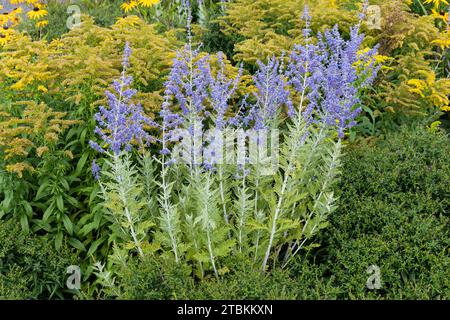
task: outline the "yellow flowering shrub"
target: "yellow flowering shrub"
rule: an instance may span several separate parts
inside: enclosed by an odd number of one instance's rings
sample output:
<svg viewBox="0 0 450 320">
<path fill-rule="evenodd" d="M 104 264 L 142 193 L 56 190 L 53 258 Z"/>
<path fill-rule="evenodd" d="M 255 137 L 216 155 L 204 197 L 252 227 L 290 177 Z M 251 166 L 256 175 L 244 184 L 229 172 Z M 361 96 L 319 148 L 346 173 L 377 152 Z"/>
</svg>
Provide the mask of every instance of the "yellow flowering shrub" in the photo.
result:
<svg viewBox="0 0 450 320">
<path fill-rule="evenodd" d="M 8 12 L 9 11 L 3 11 L 3 6 L 0 5 L 0 10 L 3 12 L 0 15 L 0 46 L 4 45 L 10 41 L 14 32 L 14 29 L 20 22 L 19 14 L 22 12 L 21 8 L 17 8 Z"/>
<path fill-rule="evenodd" d="M 148 25 L 136 16 L 131 16 L 120 19 L 110 28 L 98 27 L 91 17 L 83 16 L 81 26 L 72 30 L 58 39 L 48 42 L 44 40 L 32 40 L 26 35 L 15 33 L 15 40 L 5 45 L 0 53 L 0 86 L 14 101 L 18 96 L 22 99 L 38 98 L 44 96 L 58 97 L 62 100 L 76 107 L 78 113 L 87 108 L 94 108 L 98 105 L 104 103 L 104 92 L 118 75 L 121 69 L 122 50 L 124 45 L 127 40 L 133 48 L 130 72 L 134 79 L 134 87 L 138 89 L 140 93 L 136 98 L 143 102 L 144 108 L 149 111 L 158 110 L 161 101 L 160 94 L 163 79 L 169 68 L 178 43 L 175 37 L 170 32 L 160 36 L 152 25 Z"/>
<path fill-rule="evenodd" d="M 56 112 L 43 103 L 29 102 L 15 103 L 15 106 L 23 106 L 23 111 L 22 109 L 18 112 L 11 107 L 9 111 L 0 111 L 0 155 L 4 162 L 6 171 L 15 173 L 21 178 L 26 170 L 28 172 L 33 172 L 35 168 L 33 158 L 40 158 L 46 153 L 55 148 L 63 132 L 71 126 L 79 122 L 72 120 L 66 120 L 67 114 L 63 112 Z M 66 156 L 70 158 L 70 154 L 66 152 Z"/>
<path fill-rule="evenodd" d="M 301 18 L 305 4 L 309 4 L 311 19 L 311 30 L 322 31 L 333 26 L 338 23 L 341 30 L 347 33 L 350 26 L 355 24 L 358 18 L 357 11 L 346 10 L 341 7 L 348 1 L 324 0 L 301 1 L 295 0 L 237 0 L 227 3 L 225 15 L 219 19 L 223 31 L 226 35 L 235 37 L 239 40 L 235 46 L 235 60 L 253 64 L 259 59 L 264 59 L 272 55 L 280 56 L 283 51 L 291 49 L 294 44 L 302 42 L 303 38 L 301 30 L 305 27 Z"/>
<path fill-rule="evenodd" d="M 12 36 L 14 40 L 6 44 L 0 54 L 0 85 L 4 94 L 9 92 L 12 97 L 21 99 L 33 97 L 37 92 L 41 91 L 45 88 L 56 78 L 52 71 L 52 61 L 51 57 L 56 53 L 53 47 L 48 45 L 45 41 L 34 41 L 24 35 L 14 32 Z"/>
<path fill-rule="evenodd" d="M 445 78 L 439 79 L 434 66 L 434 57 L 436 53 L 436 46 L 435 41 L 440 35 L 440 31 L 435 24 L 435 17 L 428 15 L 420 16 L 411 12 L 407 1 L 396 0 L 389 2 L 379 2 L 383 19 L 381 21 L 381 30 L 373 34 L 380 46 L 379 50 L 380 54 L 391 57 L 386 62 L 377 86 L 377 92 L 374 96 L 376 103 L 374 103 L 380 110 L 394 113 L 414 115 L 426 115 L 434 112 L 449 102 L 447 97 L 450 93 L 450 82 Z"/>
<path fill-rule="evenodd" d="M 427 39 L 427 44 L 432 48 L 433 52 L 428 52 L 429 56 L 434 55 L 438 66 L 443 66 L 443 78 L 438 78 L 438 68 L 432 68 L 428 66 L 416 72 L 417 77 L 407 81 L 407 88 L 409 92 L 413 94 L 415 99 L 425 100 L 428 105 L 433 106 L 435 110 L 441 110 L 445 112 L 450 111 L 449 105 L 450 85 L 450 80 L 446 77 L 445 58 L 447 50 L 450 46 L 450 36 L 449 15 L 448 8 L 449 2 L 445 0 L 424 0 L 422 6 L 424 14 L 429 13 L 429 14 L 419 18 L 428 19 L 430 26 L 434 21 L 434 26 L 436 27 L 430 35 L 432 37 Z"/>
<path fill-rule="evenodd" d="M 132 11 L 141 7 L 143 8 L 147 8 L 151 7 L 160 2 L 160 0 L 125 0 L 121 6 L 121 7 L 124 12 L 128 12 Z"/>
<path fill-rule="evenodd" d="M 439 79 L 434 68 L 433 57 L 436 53 L 436 47 L 447 48 L 449 39 L 448 27 L 441 31 L 436 24 L 437 19 L 448 25 L 448 14 L 438 11 L 443 2 L 430 1 L 434 9 L 433 15 L 420 16 L 410 11 L 411 1 L 405 0 L 384 1 L 380 0 L 371 0 L 370 4 L 379 6 L 381 10 L 380 29 L 370 29 L 363 23 L 363 32 L 367 35 L 364 45 L 370 47 L 379 43 L 379 54 L 376 62 L 383 65 L 377 85 L 377 91 L 370 97 L 375 99 L 374 107 L 382 111 L 414 115 L 423 115 L 440 108 L 448 108 L 447 97 L 450 93 L 448 79 Z M 346 33 L 357 21 L 362 1 L 352 1 L 316 0 L 308 1 L 286 0 L 237 0 L 227 4 L 225 15 L 219 19 L 224 33 L 237 39 L 233 59 L 253 65 L 258 61 L 272 55 L 280 55 L 291 48 L 294 43 L 303 42 L 301 30 L 305 27 L 301 18 L 305 4 L 310 7 L 311 29 L 315 32 L 324 30 L 338 24 L 341 32 Z M 421 96 L 410 81 L 414 80 L 429 81 Z"/>
</svg>

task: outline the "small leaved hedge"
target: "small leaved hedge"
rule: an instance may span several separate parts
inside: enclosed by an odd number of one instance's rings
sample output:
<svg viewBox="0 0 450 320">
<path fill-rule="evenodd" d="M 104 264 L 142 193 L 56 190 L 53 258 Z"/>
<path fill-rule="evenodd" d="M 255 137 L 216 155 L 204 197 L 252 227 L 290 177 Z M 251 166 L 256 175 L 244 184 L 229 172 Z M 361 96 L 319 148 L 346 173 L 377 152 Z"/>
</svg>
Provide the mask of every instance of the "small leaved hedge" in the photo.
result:
<svg viewBox="0 0 450 320">
<path fill-rule="evenodd" d="M 339 208 L 331 219 L 331 226 L 323 240 L 327 250 L 326 256 L 329 272 L 335 276 L 336 284 L 344 290 L 344 298 L 428 299 L 448 299 L 450 291 L 449 250 L 450 246 L 449 233 L 450 191 L 449 193 L 450 165 L 448 159 L 450 148 L 448 136 L 442 133 L 432 133 L 426 129 L 411 129 L 403 128 L 400 132 L 390 134 L 376 144 L 375 149 L 368 146 L 357 148 L 349 153 L 344 164 L 344 175 L 340 186 L 341 190 Z M 379 266 L 381 273 L 382 289 L 371 291 L 365 287 L 369 275 L 366 271 L 370 265 Z"/>
<path fill-rule="evenodd" d="M 21 231 L 21 227 L 14 220 L 0 221 L 0 300 L 7 299 L 55 299 L 70 298 L 74 292 L 69 292 L 66 287 L 67 268 L 72 265 L 79 265 L 78 257 L 64 245 L 59 251 L 55 249 L 53 242 L 49 241 L 49 236 L 34 236 L 26 235 Z"/>
</svg>

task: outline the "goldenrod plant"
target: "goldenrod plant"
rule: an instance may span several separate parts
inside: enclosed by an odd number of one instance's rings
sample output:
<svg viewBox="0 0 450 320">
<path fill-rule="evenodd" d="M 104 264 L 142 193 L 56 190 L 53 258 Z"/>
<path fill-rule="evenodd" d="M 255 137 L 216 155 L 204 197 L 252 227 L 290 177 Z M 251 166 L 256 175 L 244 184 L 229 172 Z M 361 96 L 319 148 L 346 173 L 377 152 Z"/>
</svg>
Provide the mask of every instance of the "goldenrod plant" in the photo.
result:
<svg viewBox="0 0 450 320">
<path fill-rule="evenodd" d="M 297 18 L 301 16 L 304 5 L 308 4 L 311 9 L 311 28 L 316 32 L 325 30 L 338 23 L 341 31 L 348 32 L 350 26 L 356 23 L 357 19 L 356 10 L 353 12 L 342 9 L 346 1 L 317 0 L 311 1 L 277 0 L 236 0 L 226 4 L 224 16 L 219 18 L 224 34 L 231 35 L 237 39 L 235 46 L 235 53 L 234 60 L 243 61 L 254 65 L 258 59 L 264 59 L 274 54 L 279 55 L 284 51 L 292 49 L 293 45 L 302 41 L 301 31 L 304 26 L 304 22 Z"/>
<path fill-rule="evenodd" d="M 29 181 L 33 181 L 33 177 L 38 177 L 49 169 L 47 165 L 53 166 L 54 174 L 63 173 L 65 164 L 72 159 L 74 155 L 69 148 L 61 147 L 62 137 L 69 127 L 76 125 L 77 121 L 67 119 L 67 113 L 54 111 L 43 103 L 29 101 L 7 106 L 3 105 L 0 114 L 0 153 L 2 157 L 0 164 L 0 183 L 4 197 L 0 210 L 0 216 L 12 216 L 19 221 L 23 232 L 27 233 L 35 230 L 38 225 L 34 223 L 37 218 L 29 199 L 31 188 Z M 58 188 L 53 188 L 54 196 L 52 206 L 59 208 L 62 220 L 70 234 L 72 229 L 70 219 L 63 213 L 64 203 Z M 57 248 L 61 247 L 63 238 L 62 228 L 58 230 L 59 236 L 55 239 Z M 68 191 L 69 186 L 65 180 L 60 191 Z M 45 188 L 46 182 L 39 187 L 38 196 Z"/>
<path fill-rule="evenodd" d="M 20 95 L 23 99 L 35 96 L 52 95 L 72 104 L 77 107 L 80 112 L 100 103 L 103 98 L 103 92 L 109 85 L 114 77 L 119 74 L 120 64 L 120 53 L 114 49 L 116 45 L 128 41 L 135 46 L 134 65 L 130 71 L 135 77 L 145 107 L 148 112 L 157 111 L 160 100 L 158 92 L 161 88 L 161 79 L 168 70 L 170 63 L 171 51 L 176 45 L 176 39 L 168 34 L 164 37 L 157 34 L 152 25 L 147 25 L 135 15 L 119 20 L 110 28 L 97 27 L 91 17 L 84 17 L 81 26 L 68 33 L 61 38 L 48 43 L 44 40 L 34 40 L 24 34 L 16 34 L 15 42 L 5 45 L 1 53 L 0 68 L 0 76 L 5 93 L 12 98 Z"/>
<path fill-rule="evenodd" d="M 6 171 L 17 174 L 21 178 L 26 172 L 31 173 L 36 169 L 32 158 L 42 158 L 47 152 L 54 152 L 58 142 L 61 139 L 60 135 L 71 126 L 77 123 L 77 121 L 71 120 L 67 120 L 67 114 L 62 112 L 57 112 L 46 106 L 44 103 L 38 104 L 36 102 L 28 101 L 8 106 L 1 114 L 0 131 L 1 135 L 0 140 L 0 146 L 2 149 L 3 159 L 6 160 Z M 70 152 L 65 155 L 70 156 Z M 33 157 L 29 156 L 33 153 Z"/>
<path fill-rule="evenodd" d="M 449 83 L 444 69 L 446 62 L 445 54 L 435 40 L 442 38 L 440 24 L 433 15 L 420 15 L 412 11 L 410 7 L 418 2 L 396 0 L 388 2 L 378 1 L 373 1 L 373 5 L 378 5 L 381 13 L 380 25 L 381 29 L 368 31 L 379 44 L 379 51 L 384 64 L 374 89 L 366 93 L 365 98 L 372 107 L 364 109 L 365 113 L 357 129 L 367 135 L 377 135 L 411 119 L 428 119 L 432 121 L 440 116 L 442 108 L 448 105 Z"/>
</svg>

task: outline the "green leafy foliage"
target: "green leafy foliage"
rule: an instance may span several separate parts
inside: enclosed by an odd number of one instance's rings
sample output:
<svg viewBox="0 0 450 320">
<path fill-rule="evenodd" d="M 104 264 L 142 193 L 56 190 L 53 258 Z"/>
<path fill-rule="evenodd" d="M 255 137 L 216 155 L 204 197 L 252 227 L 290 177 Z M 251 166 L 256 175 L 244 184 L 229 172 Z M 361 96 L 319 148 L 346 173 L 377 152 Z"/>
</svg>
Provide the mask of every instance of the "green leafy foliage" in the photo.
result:
<svg viewBox="0 0 450 320">
<path fill-rule="evenodd" d="M 342 157 L 348 143 L 338 141 L 321 127 L 312 129 L 303 146 L 296 143 L 305 132 L 302 122 L 290 123 L 283 133 L 280 167 L 274 175 L 262 176 L 258 167 L 247 166 L 248 175 L 235 165 L 219 165 L 215 174 L 201 170 L 193 174 L 187 166 L 163 166 L 165 159 L 153 158 L 151 154 L 134 154 L 102 162 L 105 172 L 101 185 L 93 181 L 90 165 L 94 155 L 87 142 L 92 138 L 94 109 L 105 102 L 104 91 L 119 73 L 120 49 L 127 40 L 134 49 L 130 70 L 147 116 L 154 117 L 160 110 L 162 87 L 187 20 L 180 1 L 165 1 L 122 18 L 121 1 L 80 1 L 83 25 L 67 31 L 67 4 L 54 0 L 48 2 L 49 25 L 40 31 L 24 20 L 13 40 L 0 49 L 0 298 L 12 299 L 69 298 L 74 294 L 65 290 L 66 267 L 73 263 L 83 266 L 83 294 L 86 298 L 171 299 L 446 299 L 450 298 L 449 249 L 449 139 L 437 129 L 403 129 L 372 142 L 372 138 L 350 147 L 350 155 Z M 428 14 L 432 5 L 422 6 L 420 2 L 370 0 L 371 4 L 381 5 L 381 30 L 361 27 L 368 36 L 365 45 L 379 44 L 384 66 L 375 86 L 364 92 L 363 114 L 350 133 L 350 140 L 397 130 L 397 125 L 424 116 L 428 121 L 441 115 L 436 111 L 448 104 L 449 83 L 447 77 L 448 51 L 432 42 L 444 36 L 445 22 Z M 201 50 L 212 53 L 222 51 L 236 63 L 244 61 L 244 75 L 233 103 L 235 108 L 242 96 L 254 90 L 247 83 L 257 60 L 280 54 L 302 40 L 303 22 L 299 18 L 306 0 L 235 0 L 227 4 L 205 0 L 201 7 L 193 0 L 193 40 L 205 43 Z M 313 33 L 338 24 L 344 36 L 354 23 L 362 1 L 313 0 L 311 9 Z M 370 291 L 366 286 L 369 265 L 381 267 L 382 289 Z M 49 106 L 26 116 L 21 105 Z M 59 128 L 61 119 L 82 120 Z M 227 61 L 227 73 L 238 73 Z M 58 119 L 47 126 L 52 114 Z M 58 134 L 45 136 L 45 130 Z"/>
<path fill-rule="evenodd" d="M 21 227 L 14 220 L 0 221 L 0 299 L 57 299 L 68 298 L 77 293 L 71 292 L 66 287 L 67 272 L 67 267 L 79 264 L 79 258 L 68 247 L 65 243 L 57 251 L 48 236 L 34 236 L 26 235 L 21 231 Z"/>
<path fill-rule="evenodd" d="M 342 298 L 433 299 L 448 299 L 450 293 L 449 270 L 449 239 L 448 235 L 450 204 L 449 188 L 450 170 L 448 159 L 450 152 L 449 137 L 440 132 L 433 133 L 421 128 L 411 129 L 403 128 L 399 133 L 391 134 L 377 142 L 375 146 L 363 146 L 351 151 L 344 162 L 344 173 L 340 188 L 339 210 L 330 218 L 331 226 L 326 233 L 326 263 L 343 291 Z M 364 286 L 369 276 L 366 271 L 370 265 L 378 265 L 381 271 L 382 289 L 373 291 L 369 290 Z"/>
</svg>

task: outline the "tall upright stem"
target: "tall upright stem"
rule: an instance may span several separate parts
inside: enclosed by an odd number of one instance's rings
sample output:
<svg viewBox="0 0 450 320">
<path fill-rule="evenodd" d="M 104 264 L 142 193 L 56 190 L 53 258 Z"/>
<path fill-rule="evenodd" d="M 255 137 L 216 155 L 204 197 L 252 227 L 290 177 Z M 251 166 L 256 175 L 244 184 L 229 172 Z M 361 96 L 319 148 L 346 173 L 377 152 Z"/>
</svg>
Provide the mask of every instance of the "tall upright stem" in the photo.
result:
<svg viewBox="0 0 450 320">
<path fill-rule="evenodd" d="M 273 244 L 274 239 L 276 231 L 277 223 L 280 214 L 282 209 L 282 205 L 284 198 L 289 178 L 294 167 L 291 159 L 295 159 L 295 156 L 299 147 L 300 141 L 294 141 L 289 147 L 290 151 L 287 159 L 289 162 L 287 169 L 284 173 L 284 177 L 278 200 L 274 215 L 272 221 L 269 240 L 264 259 L 262 265 L 262 272 L 265 272 L 267 264 Z M 306 89 L 306 84 L 308 68 L 308 62 L 306 62 L 306 70 L 303 81 L 303 88 L 300 103 L 299 109 L 297 113 L 297 122 L 295 126 L 296 134 L 293 135 L 293 139 L 300 138 L 301 134 L 299 134 L 301 130 L 302 112 L 303 105 L 305 97 Z"/>
</svg>

